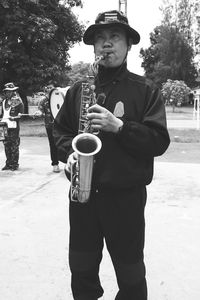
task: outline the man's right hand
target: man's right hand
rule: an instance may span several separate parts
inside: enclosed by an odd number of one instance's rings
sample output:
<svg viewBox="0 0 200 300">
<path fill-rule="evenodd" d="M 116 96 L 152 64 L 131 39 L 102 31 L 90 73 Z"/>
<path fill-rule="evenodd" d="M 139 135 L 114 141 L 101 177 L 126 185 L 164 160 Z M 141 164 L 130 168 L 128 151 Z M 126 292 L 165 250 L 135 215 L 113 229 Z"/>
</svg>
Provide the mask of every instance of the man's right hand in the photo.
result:
<svg viewBox="0 0 200 300">
<path fill-rule="evenodd" d="M 65 168 L 68 173 L 72 173 L 71 172 L 72 165 L 76 162 L 78 158 L 78 154 L 75 152 L 74 152 L 70 154 L 67 161 Z"/>
</svg>

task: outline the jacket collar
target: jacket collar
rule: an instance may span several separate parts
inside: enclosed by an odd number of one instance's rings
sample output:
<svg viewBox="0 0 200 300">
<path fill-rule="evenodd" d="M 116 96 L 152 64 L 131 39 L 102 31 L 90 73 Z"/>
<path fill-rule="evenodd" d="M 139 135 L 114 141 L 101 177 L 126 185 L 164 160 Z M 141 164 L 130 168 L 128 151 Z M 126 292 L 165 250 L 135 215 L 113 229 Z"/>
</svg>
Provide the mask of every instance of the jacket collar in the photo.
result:
<svg viewBox="0 0 200 300">
<path fill-rule="evenodd" d="M 121 66 L 114 68 L 106 68 L 102 66 L 99 66 L 99 71 L 98 73 L 97 80 L 100 86 L 102 87 L 112 83 L 121 81 L 126 75 L 128 72 L 127 68 L 127 64 L 125 61 Z"/>
</svg>

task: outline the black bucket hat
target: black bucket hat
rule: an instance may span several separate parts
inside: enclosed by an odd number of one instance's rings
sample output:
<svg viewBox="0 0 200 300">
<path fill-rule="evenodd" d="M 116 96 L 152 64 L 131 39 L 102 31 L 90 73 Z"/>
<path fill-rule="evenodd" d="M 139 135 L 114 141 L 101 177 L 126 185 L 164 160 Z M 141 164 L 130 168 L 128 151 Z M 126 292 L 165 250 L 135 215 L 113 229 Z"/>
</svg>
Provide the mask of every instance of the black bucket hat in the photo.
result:
<svg viewBox="0 0 200 300">
<path fill-rule="evenodd" d="M 96 19 L 94 24 L 88 27 L 84 34 L 83 39 L 84 43 L 88 45 L 94 45 L 94 35 L 96 31 L 100 28 L 105 28 L 111 25 L 119 25 L 128 33 L 128 37 L 132 39 L 132 44 L 138 44 L 140 40 L 140 36 L 138 32 L 131 27 L 129 25 L 127 17 L 121 12 L 116 10 L 110 10 L 112 11 L 107 11 L 99 14 Z"/>
</svg>

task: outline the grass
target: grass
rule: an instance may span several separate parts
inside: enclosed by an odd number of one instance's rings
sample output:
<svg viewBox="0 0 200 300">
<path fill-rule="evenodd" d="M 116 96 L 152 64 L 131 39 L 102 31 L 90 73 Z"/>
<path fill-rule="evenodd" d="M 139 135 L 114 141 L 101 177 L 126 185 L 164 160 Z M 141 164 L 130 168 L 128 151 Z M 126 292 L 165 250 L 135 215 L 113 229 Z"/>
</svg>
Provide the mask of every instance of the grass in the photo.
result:
<svg viewBox="0 0 200 300">
<path fill-rule="evenodd" d="M 170 127 L 169 131 L 171 142 L 188 143 L 200 143 L 200 131 L 196 129 L 171 129 Z M 20 135 L 23 136 L 38 136 L 43 137 L 41 136 L 46 136 L 46 132 L 43 119 L 41 117 L 40 119 L 34 120 L 23 120 L 21 121 L 20 130 Z"/>
<path fill-rule="evenodd" d="M 171 129 L 171 127 L 168 131 L 170 136 L 171 142 L 184 143 L 200 143 L 200 130 L 194 129 Z"/>
<path fill-rule="evenodd" d="M 174 112 L 172 111 L 172 107 L 170 106 L 166 106 L 167 119 L 168 118 L 170 120 L 192 120 L 193 118 L 193 108 L 192 106 L 184 107 L 176 107 Z"/>
<path fill-rule="evenodd" d="M 200 144 L 198 143 L 183 143 L 185 142 L 179 143 L 175 142 L 171 142 L 168 149 L 167 150 L 162 156 L 156 157 L 156 159 L 154 160 L 161 162 L 166 162 L 187 163 L 196 163 L 200 164 Z"/>
<path fill-rule="evenodd" d="M 46 136 L 46 130 L 44 125 L 44 121 L 43 118 L 38 118 L 36 119 L 25 117 L 21 119 L 20 126 L 20 136 L 37 136 L 41 137 Z"/>
<path fill-rule="evenodd" d="M 161 156 L 156 158 L 157 161 L 165 162 L 200 163 L 200 130 L 194 129 L 175 129 L 169 128 L 169 132 L 171 140 L 171 144 L 165 153 Z M 21 120 L 20 133 L 21 136 L 38 137 L 46 137 L 46 132 L 43 118 L 32 119 L 32 118 L 25 117 Z M 167 111 L 167 119 L 185 119 L 192 118 L 192 109 L 183 109 L 181 108 L 174 113 L 170 112 L 170 107 Z"/>
<path fill-rule="evenodd" d="M 170 135 L 171 141 L 171 142 L 184 143 L 199 143 L 200 141 L 200 130 L 194 129 L 183 129 L 169 128 L 168 130 Z M 168 106 L 170 107 L 166 107 L 167 119 L 170 120 L 193 120 L 193 108 L 192 106 L 186 107 L 177 107 L 173 113 L 172 111 L 172 107 Z"/>
<path fill-rule="evenodd" d="M 46 136 L 46 132 L 43 118 L 40 118 L 34 119 L 30 117 L 24 117 L 21 121 L 20 131 L 20 135 L 23 136 Z M 169 131 L 171 142 L 186 143 L 200 143 L 200 130 L 194 129 L 171 129 L 170 127 Z M 181 119 L 185 120 L 188 119 L 192 119 L 193 109 L 192 107 L 184 107 L 176 108 L 175 112 L 173 113 L 171 107 L 166 107 L 167 117 L 167 119 Z"/>
</svg>

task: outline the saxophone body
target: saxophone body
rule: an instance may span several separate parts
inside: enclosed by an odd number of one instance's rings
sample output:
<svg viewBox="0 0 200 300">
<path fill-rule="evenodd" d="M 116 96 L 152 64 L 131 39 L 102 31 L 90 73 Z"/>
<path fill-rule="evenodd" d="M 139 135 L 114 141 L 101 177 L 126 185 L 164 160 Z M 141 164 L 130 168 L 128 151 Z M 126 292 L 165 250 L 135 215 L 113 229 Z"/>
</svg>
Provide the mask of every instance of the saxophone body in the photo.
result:
<svg viewBox="0 0 200 300">
<path fill-rule="evenodd" d="M 89 122 L 87 118 L 87 112 L 89 107 L 97 103 L 96 97 L 95 90 L 94 80 L 97 73 L 98 63 L 105 57 L 101 56 L 102 57 L 97 57 L 92 67 L 93 76 L 88 75 L 88 82 L 82 83 L 81 98 L 78 135 L 72 140 L 72 146 L 73 150 L 77 153 L 78 157 L 77 161 L 71 166 L 71 201 L 83 203 L 87 203 L 90 197 L 93 169 L 95 160 L 95 156 L 100 150 L 102 145 L 101 141 L 97 136 L 98 132 L 94 132 L 91 127 Z"/>
</svg>

